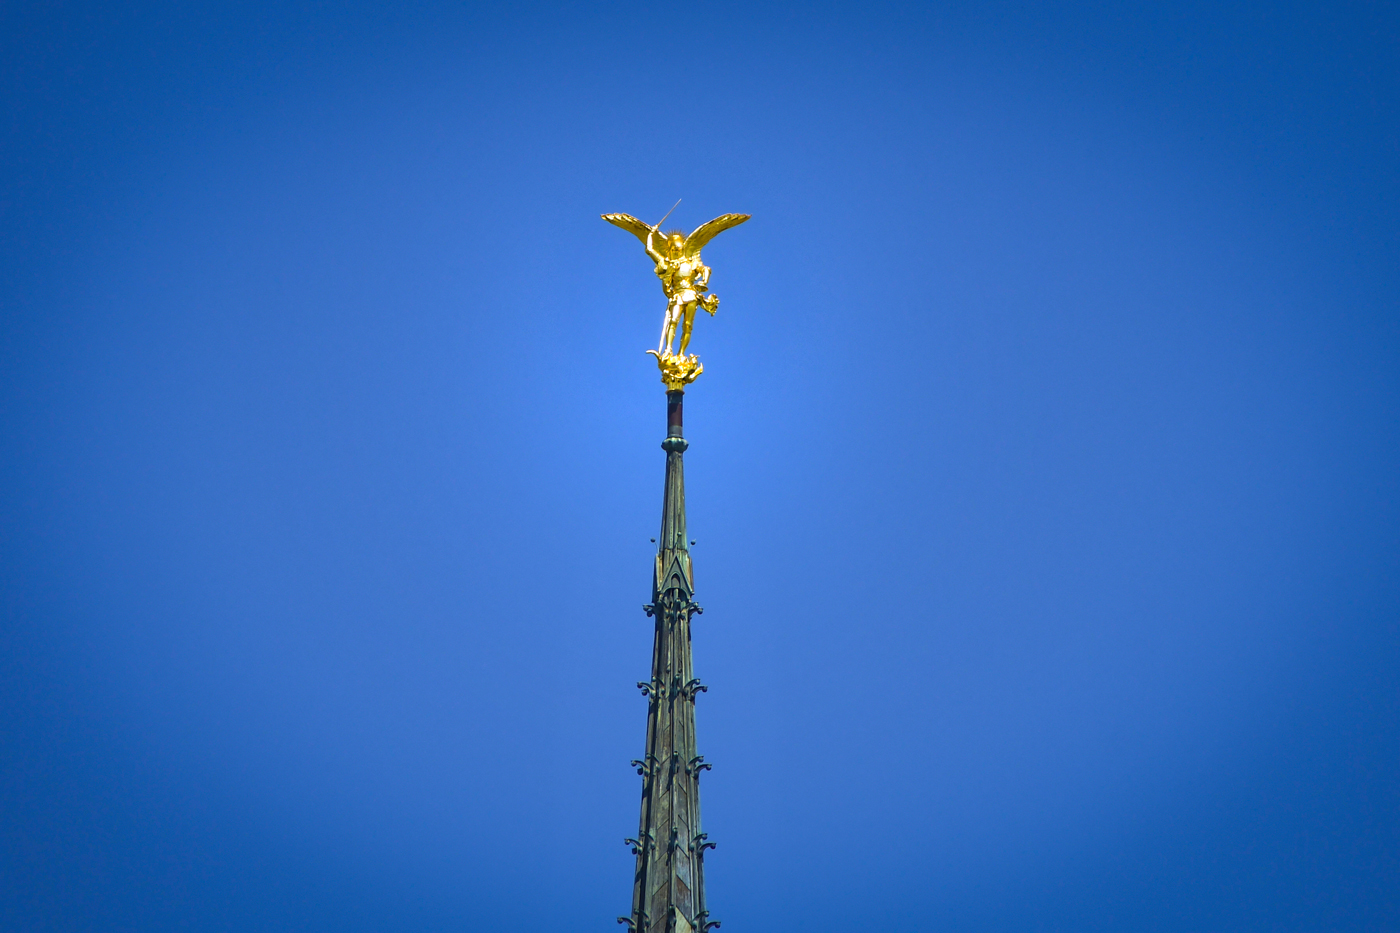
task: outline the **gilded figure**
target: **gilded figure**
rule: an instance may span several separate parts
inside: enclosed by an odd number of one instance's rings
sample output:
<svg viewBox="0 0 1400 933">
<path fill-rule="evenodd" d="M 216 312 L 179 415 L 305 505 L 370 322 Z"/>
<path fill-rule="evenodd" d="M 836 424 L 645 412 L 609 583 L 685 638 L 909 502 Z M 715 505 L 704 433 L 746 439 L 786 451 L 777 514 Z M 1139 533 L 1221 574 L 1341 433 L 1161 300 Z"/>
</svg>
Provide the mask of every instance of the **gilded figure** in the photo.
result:
<svg viewBox="0 0 1400 933">
<path fill-rule="evenodd" d="M 659 363 L 669 358 L 684 358 L 690 339 L 697 308 L 702 308 L 713 317 L 719 305 L 719 298 L 708 291 L 711 269 L 701 261 L 701 250 L 717 233 L 745 222 L 752 215 L 732 213 L 722 215 L 700 226 L 688 236 L 678 230 L 662 234 L 658 225 L 650 225 L 628 214 L 603 214 L 601 218 L 632 233 L 640 239 L 654 264 L 654 271 L 660 281 L 668 302 L 658 349 L 654 351 Z M 680 345 L 672 351 L 678 335 Z"/>
</svg>

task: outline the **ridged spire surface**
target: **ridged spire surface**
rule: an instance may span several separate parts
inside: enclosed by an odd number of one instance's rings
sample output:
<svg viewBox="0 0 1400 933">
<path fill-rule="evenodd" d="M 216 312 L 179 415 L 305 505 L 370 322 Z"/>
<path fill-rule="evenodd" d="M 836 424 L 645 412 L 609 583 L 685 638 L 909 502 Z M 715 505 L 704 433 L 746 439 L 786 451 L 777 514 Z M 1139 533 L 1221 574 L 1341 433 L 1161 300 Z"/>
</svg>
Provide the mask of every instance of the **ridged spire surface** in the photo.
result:
<svg viewBox="0 0 1400 933">
<path fill-rule="evenodd" d="M 694 582 L 687 542 L 682 456 L 688 445 L 682 435 L 682 391 L 668 392 L 668 434 L 661 447 L 667 452 L 662 521 L 654 572 L 652 603 L 644 608 L 655 621 L 651 681 L 637 684 L 648 700 L 645 758 L 634 763 L 643 778 L 639 835 L 629 840 L 637 857 L 631 916 L 618 919 L 636 933 L 700 933 L 719 924 L 709 921 L 704 896 L 703 855 L 712 845 L 700 828 L 699 773 L 709 767 L 696 752 L 694 706 L 697 693 L 706 689 L 692 674 L 690 621 L 702 611 L 693 600 Z"/>
</svg>

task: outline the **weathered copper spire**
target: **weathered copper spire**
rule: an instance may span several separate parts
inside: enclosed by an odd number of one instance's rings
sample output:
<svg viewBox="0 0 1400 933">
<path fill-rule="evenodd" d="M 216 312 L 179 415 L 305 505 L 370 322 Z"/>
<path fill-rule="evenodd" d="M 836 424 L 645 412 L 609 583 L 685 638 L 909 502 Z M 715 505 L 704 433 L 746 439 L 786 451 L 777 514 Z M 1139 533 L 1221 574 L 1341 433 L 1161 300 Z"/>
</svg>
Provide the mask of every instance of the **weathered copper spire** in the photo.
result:
<svg viewBox="0 0 1400 933">
<path fill-rule="evenodd" d="M 682 430 L 683 390 L 668 391 L 668 434 L 661 446 L 667 452 L 662 522 L 655 565 L 652 603 L 643 608 L 656 620 L 651 681 L 637 684 L 649 701 L 645 759 L 632 762 L 643 778 L 639 837 L 627 840 L 637 857 L 631 916 L 618 918 L 634 933 L 700 933 L 719 924 L 708 919 L 704 892 L 703 851 L 714 846 L 700 829 L 699 774 L 710 767 L 696 752 L 694 705 L 697 693 L 707 690 L 693 675 L 690 642 L 690 620 L 702 610 L 693 600 L 693 574 L 687 544 L 682 456 L 688 445 Z"/>
</svg>

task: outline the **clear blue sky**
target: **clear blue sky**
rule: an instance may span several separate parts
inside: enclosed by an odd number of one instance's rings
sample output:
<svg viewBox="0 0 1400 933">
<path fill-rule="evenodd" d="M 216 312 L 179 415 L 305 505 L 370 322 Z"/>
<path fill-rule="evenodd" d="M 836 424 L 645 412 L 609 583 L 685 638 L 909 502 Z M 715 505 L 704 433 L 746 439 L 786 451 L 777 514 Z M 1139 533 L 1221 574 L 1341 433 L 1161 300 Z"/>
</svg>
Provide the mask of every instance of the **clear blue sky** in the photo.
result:
<svg viewBox="0 0 1400 933">
<path fill-rule="evenodd" d="M 706 373 L 687 396 L 688 488 L 699 602 L 695 669 L 712 688 L 699 705 L 711 906 L 727 933 L 1370 930 L 1400 929 L 1400 607 L 1397 412 L 1400 401 L 1400 16 L 1392 4 L 543 5 L 6 4 L 0 19 L 0 928 L 18 931 L 608 931 L 628 908 L 643 718 L 651 544 L 660 516 L 665 401 L 651 359 L 663 302 L 639 243 L 598 214 L 673 215 L 686 228 L 728 210 L 754 214 L 707 249 L 720 314 L 696 323 Z"/>
</svg>

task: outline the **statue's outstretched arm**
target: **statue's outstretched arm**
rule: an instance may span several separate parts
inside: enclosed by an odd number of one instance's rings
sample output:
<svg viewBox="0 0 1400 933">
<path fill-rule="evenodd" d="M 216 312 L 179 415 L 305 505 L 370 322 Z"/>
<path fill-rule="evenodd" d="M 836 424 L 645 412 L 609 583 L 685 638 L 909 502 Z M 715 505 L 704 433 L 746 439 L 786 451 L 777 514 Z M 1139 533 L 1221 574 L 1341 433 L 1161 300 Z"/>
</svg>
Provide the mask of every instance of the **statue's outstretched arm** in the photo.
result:
<svg viewBox="0 0 1400 933">
<path fill-rule="evenodd" d="M 645 241 L 645 248 L 648 255 L 659 266 L 663 266 L 665 261 L 664 257 L 654 246 L 653 239 L 656 233 L 656 228 L 651 228 Z"/>
</svg>

